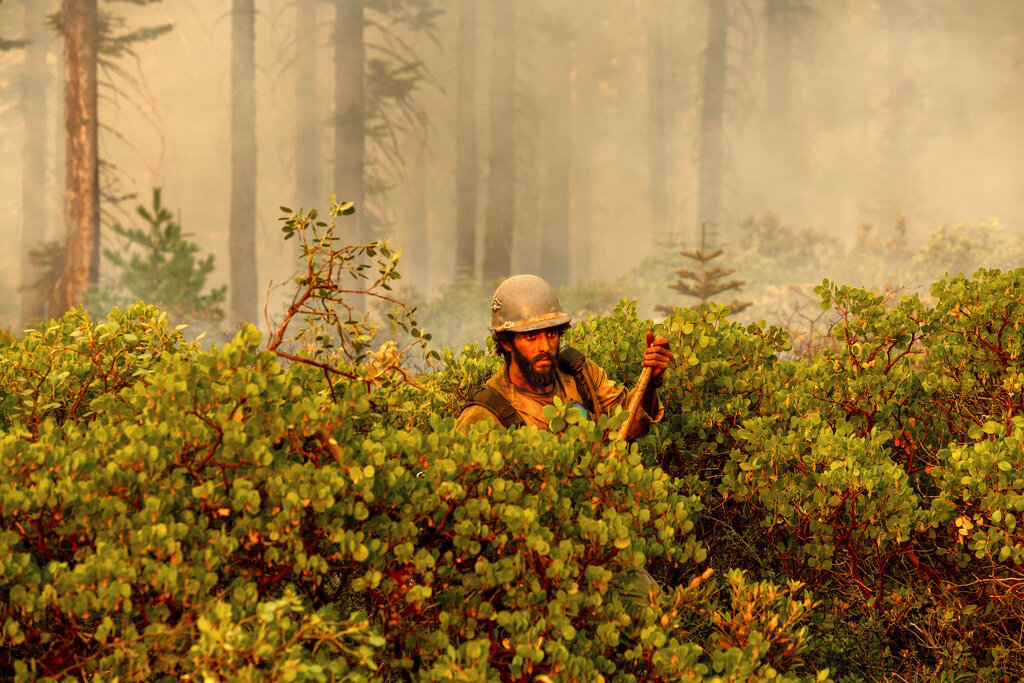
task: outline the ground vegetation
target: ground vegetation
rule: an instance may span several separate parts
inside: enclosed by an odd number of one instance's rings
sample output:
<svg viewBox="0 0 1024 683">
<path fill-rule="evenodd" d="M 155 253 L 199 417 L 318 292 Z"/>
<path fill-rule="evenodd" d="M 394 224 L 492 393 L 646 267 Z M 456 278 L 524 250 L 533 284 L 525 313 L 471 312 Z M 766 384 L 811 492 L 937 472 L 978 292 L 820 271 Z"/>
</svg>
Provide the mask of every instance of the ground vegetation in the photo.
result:
<svg viewBox="0 0 1024 683">
<path fill-rule="evenodd" d="M 1024 675 L 1021 610 L 1024 412 L 1020 325 L 1024 322 L 1024 270 L 984 270 L 939 278 L 926 294 L 888 295 L 827 280 L 814 288 L 819 307 L 835 316 L 828 345 L 798 359 L 785 328 L 730 320 L 727 308 L 713 302 L 675 310 L 659 323 L 640 315 L 635 301 L 621 300 L 608 314 L 580 317 L 565 338 L 626 385 L 635 382 L 646 329 L 669 337 L 676 356 L 660 391 L 667 417 L 636 443 L 615 440 L 621 413 L 592 422 L 559 403 L 550 407 L 551 432 L 479 427 L 462 436 L 453 425 L 466 394 L 501 363 L 491 350 L 476 343 L 435 356 L 415 311 L 394 297 L 398 258 L 386 244 L 344 245 L 334 230 L 352 205 L 336 203 L 328 216 L 286 213 L 281 230 L 300 244 L 304 260 L 290 304 L 266 337 L 249 325 L 222 347 L 203 349 L 188 341 L 151 305 L 138 303 L 95 321 L 79 308 L 0 348 L 0 562 L 3 675 L 18 680 L 551 680 L 1014 680 Z M 391 303 L 386 314 L 343 305 L 350 295 Z M 660 589 L 637 596 L 632 579 L 642 567 L 658 580 Z M 409 373 L 409 360 L 418 355 L 432 371 Z"/>
</svg>

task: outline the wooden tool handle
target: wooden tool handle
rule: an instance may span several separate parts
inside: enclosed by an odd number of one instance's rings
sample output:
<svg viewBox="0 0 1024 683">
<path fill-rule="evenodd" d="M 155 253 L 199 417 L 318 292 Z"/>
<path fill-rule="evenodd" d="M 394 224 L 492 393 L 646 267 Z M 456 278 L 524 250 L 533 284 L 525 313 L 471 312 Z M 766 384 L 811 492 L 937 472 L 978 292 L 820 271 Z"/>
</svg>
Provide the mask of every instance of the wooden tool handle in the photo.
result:
<svg viewBox="0 0 1024 683">
<path fill-rule="evenodd" d="M 627 407 L 628 412 L 626 420 L 620 427 L 616 438 L 620 440 L 625 440 L 635 419 L 652 374 L 652 367 L 644 367 L 638 380 L 636 387 Z"/>
</svg>

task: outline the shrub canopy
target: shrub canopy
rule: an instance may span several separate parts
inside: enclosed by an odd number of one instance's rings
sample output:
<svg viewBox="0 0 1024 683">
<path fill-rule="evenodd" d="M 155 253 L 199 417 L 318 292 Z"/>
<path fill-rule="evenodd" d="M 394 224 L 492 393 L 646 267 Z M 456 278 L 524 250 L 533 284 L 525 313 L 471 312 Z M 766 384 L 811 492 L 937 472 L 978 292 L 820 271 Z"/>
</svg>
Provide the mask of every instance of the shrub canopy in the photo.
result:
<svg viewBox="0 0 1024 683">
<path fill-rule="evenodd" d="M 668 417 L 636 444 L 613 441 L 620 415 L 592 423 L 559 405 L 552 407 L 554 433 L 480 428 L 463 437 L 452 428 L 465 392 L 492 372 L 497 359 L 475 345 L 448 355 L 443 370 L 417 377 L 358 368 L 380 363 L 383 351 L 349 361 L 352 379 L 261 349 L 260 333 L 247 326 L 226 346 L 204 350 L 185 341 L 152 306 L 137 304 L 98 323 L 79 310 L 0 349 L 0 562 L 3 674 L 21 680 L 667 680 L 874 680 L 887 678 L 1022 677 L 1021 583 L 1024 440 L 1020 327 L 1024 314 L 1024 270 L 948 278 L 934 284 L 929 301 L 909 296 L 894 304 L 869 291 L 824 282 L 817 293 L 838 319 L 829 346 L 808 360 L 787 359 L 788 338 L 780 328 L 732 323 L 718 306 L 676 310 L 658 325 L 638 318 L 635 304 L 623 301 L 611 315 L 581 320 L 567 338 L 622 382 L 633 383 L 649 326 L 670 338 L 676 358 L 660 391 Z M 659 580 L 660 591 L 645 592 L 641 568 Z"/>
</svg>

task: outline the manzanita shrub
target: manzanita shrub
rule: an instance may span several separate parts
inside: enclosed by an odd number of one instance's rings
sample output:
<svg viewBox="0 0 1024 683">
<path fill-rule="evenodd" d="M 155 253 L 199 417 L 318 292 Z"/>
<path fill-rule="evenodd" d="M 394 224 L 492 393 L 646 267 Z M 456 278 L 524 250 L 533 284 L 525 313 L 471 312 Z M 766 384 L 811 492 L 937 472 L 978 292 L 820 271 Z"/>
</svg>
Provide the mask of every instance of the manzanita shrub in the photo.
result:
<svg viewBox="0 0 1024 683">
<path fill-rule="evenodd" d="M 705 570 L 709 549 L 695 534 L 704 503 L 662 469 L 648 466 L 640 449 L 607 439 L 621 418 L 612 416 L 595 425 L 556 405 L 565 428 L 558 433 L 480 429 L 466 437 L 454 431 L 452 417 L 436 414 L 417 427 L 421 409 L 409 403 L 408 392 L 420 391 L 421 404 L 433 395 L 425 386 L 341 383 L 314 365 L 282 362 L 276 353 L 260 350 L 260 332 L 249 326 L 225 347 L 202 350 L 184 341 L 155 308 L 139 304 L 97 323 L 78 310 L 4 349 L 0 449 L 0 619 L 3 636 L 2 676 L 16 680 L 275 681 L 310 680 L 654 680 L 826 678 L 803 662 L 814 601 L 801 585 L 755 581 L 738 572 L 716 577 Z M 681 578 L 655 590 L 640 578 L 646 565 Z"/>
<path fill-rule="evenodd" d="M 566 338 L 624 383 L 634 382 L 647 328 L 670 337 L 676 358 L 660 391 L 667 417 L 638 443 L 644 464 L 669 473 L 681 489 L 702 502 L 694 531 L 708 551 L 705 567 L 721 580 L 738 568 L 751 580 L 778 587 L 796 581 L 814 595 L 801 660 L 808 670 L 830 670 L 837 680 L 960 680 L 1016 680 L 1024 676 L 1023 528 L 1019 523 L 1024 504 L 1024 386 L 1021 353 L 1024 312 L 1024 271 L 983 270 L 970 277 L 948 277 L 932 286 L 931 297 L 908 296 L 896 301 L 866 290 L 825 282 L 817 288 L 822 304 L 839 321 L 832 329 L 833 342 L 809 360 L 787 360 L 788 340 L 781 328 L 733 323 L 720 305 L 678 310 L 658 324 L 637 318 L 635 303 L 623 302 L 612 316 L 579 321 Z M 445 390 L 419 413 L 457 411 L 461 392 L 494 371 L 497 361 L 473 344 L 430 380 Z M 666 586 L 685 585 L 688 571 L 648 557 L 648 569 Z"/>
<path fill-rule="evenodd" d="M 934 285 L 928 303 L 915 296 L 891 303 L 872 292 L 825 282 L 818 288 L 823 308 L 832 308 L 839 321 L 833 328 L 834 345 L 806 361 L 782 361 L 787 343 L 779 331 L 762 325 L 744 328 L 723 318 L 721 309 L 677 310 L 660 329 L 670 331 L 677 358 L 661 391 L 668 417 L 642 444 L 647 460 L 680 477 L 705 505 L 696 532 L 709 549 L 709 566 L 719 574 L 738 567 L 757 579 L 802 581 L 820 602 L 812 615 L 807 660 L 843 680 L 960 680 L 1016 680 L 1024 675 L 1024 610 L 1020 599 L 1024 500 L 1024 403 L 1021 348 L 1024 317 L 1024 271 L 983 270 L 970 277 L 948 277 Z M 602 348 L 607 330 L 617 339 L 639 339 L 642 326 L 626 316 L 597 322 L 586 338 L 611 365 L 621 351 Z"/>
<path fill-rule="evenodd" d="M 621 414 L 590 421 L 559 403 L 549 408 L 553 432 L 478 427 L 466 436 L 454 431 L 454 420 L 468 392 L 501 365 L 487 344 L 443 351 L 441 370 L 417 375 L 404 366 L 396 337 L 380 345 L 372 324 L 330 305 L 348 294 L 339 273 L 363 277 L 367 257 L 380 259 L 379 279 L 367 278 L 363 293 L 385 300 L 397 256 L 376 246 L 339 247 L 329 225 L 312 215 L 289 217 L 283 230 L 302 238 L 308 266 L 281 326 L 262 349 L 259 331 L 247 326 L 226 346 L 204 350 L 184 340 L 155 308 L 140 303 L 97 322 L 78 310 L 0 348 L 0 677 L 13 680 L 254 681 L 412 680 L 592 681 L 741 680 L 1015 680 L 1024 677 L 1024 521 L 1024 375 L 1021 368 L 1024 270 L 946 277 L 925 297 L 891 298 L 825 281 L 816 290 L 835 320 L 832 342 L 809 359 L 792 359 L 782 328 L 734 323 L 722 306 L 679 309 L 658 324 L 638 318 L 636 304 L 622 301 L 611 315 L 580 320 L 566 337 L 622 383 L 635 382 L 647 329 L 669 336 L 676 358 L 660 391 L 667 417 L 635 444 L 614 441 Z M 430 338 L 401 309 L 389 319 L 420 343 Z M 304 332 L 288 332 L 290 321 L 308 318 Z"/>
</svg>

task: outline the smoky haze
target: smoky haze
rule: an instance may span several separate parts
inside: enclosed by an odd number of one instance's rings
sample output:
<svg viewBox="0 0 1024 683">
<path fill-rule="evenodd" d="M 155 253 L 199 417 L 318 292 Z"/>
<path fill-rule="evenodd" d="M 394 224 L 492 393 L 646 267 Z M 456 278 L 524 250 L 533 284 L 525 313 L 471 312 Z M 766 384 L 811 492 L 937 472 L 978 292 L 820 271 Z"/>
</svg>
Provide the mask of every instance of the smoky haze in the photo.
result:
<svg viewBox="0 0 1024 683">
<path fill-rule="evenodd" d="M 506 272 L 540 271 L 564 286 L 621 279 L 677 249 L 699 245 L 700 224 L 710 225 L 711 245 L 735 254 L 747 247 L 741 223 L 770 215 L 799 234 L 831 237 L 837 254 L 862 238 L 882 242 L 900 228 L 911 245 L 919 245 L 940 226 L 998 222 L 1011 237 L 1024 231 L 1020 119 L 1024 113 L 1024 6 L 1016 0 L 964 2 L 949 0 L 634 0 L 425 0 L 395 4 L 399 11 L 439 10 L 418 34 L 370 1 L 364 15 L 367 72 L 394 54 L 418 65 L 406 91 L 382 104 L 386 131 L 366 147 L 368 184 L 360 214 L 375 217 L 372 233 L 386 236 L 403 251 L 404 294 L 422 302 L 436 296 L 457 274 L 459 182 L 468 172 L 475 179 L 470 274 L 493 288 L 495 272 L 487 270 L 488 229 L 509 237 Z M 230 208 L 232 3 L 227 0 L 166 0 L 147 6 L 100 2 L 132 29 L 171 22 L 172 32 L 133 47 L 134 53 L 102 73 L 100 152 L 124 201 L 105 205 L 105 222 L 137 223 L 134 212 L 156 186 L 201 249 L 217 257 L 211 285 L 229 285 L 228 225 Z M 350 198 L 334 181 L 336 121 L 336 11 L 332 3 L 313 2 L 314 32 L 297 32 L 301 2 L 256 0 L 257 249 L 260 313 L 268 283 L 285 280 L 295 267 L 294 249 L 280 239 L 278 206 L 328 208 L 331 197 Z M 45 216 L 45 239 L 63 241 L 62 41 L 47 29 L 46 125 L 29 141 L 21 103 L 27 51 L 17 48 L 0 52 L 0 223 L 4 238 L 0 326 L 18 330 L 22 224 L 27 210 Z M 315 124 L 311 181 L 297 188 L 297 120 L 310 106 L 299 92 L 311 93 Z M 503 92 L 496 44 L 509 30 L 495 10 L 503 2 L 514 6 L 514 87 Z M 46 186 L 39 207 L 23 205 L 25 143 L 46 161 Z M 44 0 L 6 0 L 0 7 L 0 40 L 24 37 L 27 3 Z M 457 151 L 470 132 L 457 113 L 467 97 L 475 128 L 474 168 L 459 168 Z M 493 185 L 504 175 L 512 179 L 513 211 L 493 209 Z M 314 46 L 314 68 L 297 84 L 303 46 Z M 625 285 L 621 295 L 640 298 L 645 311 L 663 302 Z M 712 59 L 722 49 L 722 82 L 710 85 Z M 475 45 L 460 44 L 460 20 L 468 16 Z M 475 89 L 468 95 L 458 74 L 470 62 Z M 101 245 L 115 250 L 120 243 L 105 229 Z M 503 161 L 501 142 L 510 142 L 513 159 Z"/>
</svg>

